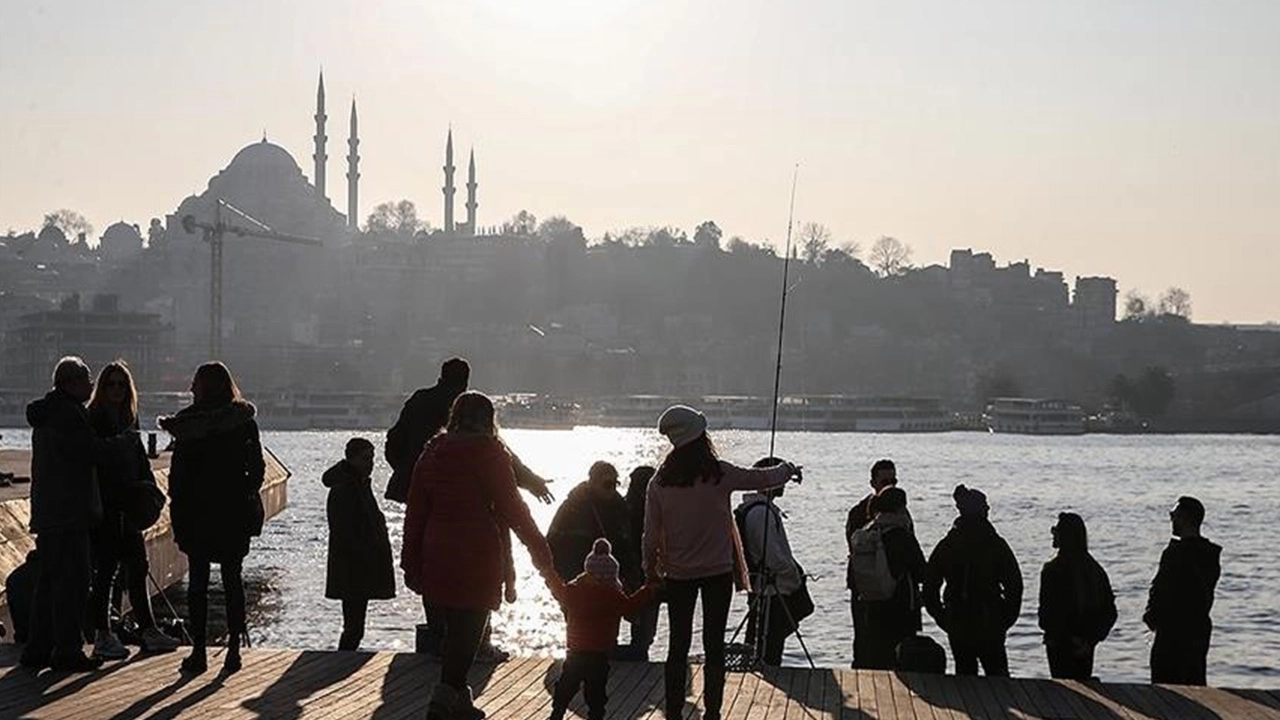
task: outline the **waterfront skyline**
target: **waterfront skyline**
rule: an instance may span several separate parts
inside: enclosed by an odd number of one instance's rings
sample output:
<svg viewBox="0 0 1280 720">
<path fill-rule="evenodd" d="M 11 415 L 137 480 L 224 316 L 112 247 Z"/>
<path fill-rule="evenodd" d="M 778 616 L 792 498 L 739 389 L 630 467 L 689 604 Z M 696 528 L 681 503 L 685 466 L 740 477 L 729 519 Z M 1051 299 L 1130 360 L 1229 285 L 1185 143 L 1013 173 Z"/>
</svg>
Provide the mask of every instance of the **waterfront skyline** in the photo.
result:
<svg viewBox="0 0 1280 720">
<path fill-rule="evenodd" d="M 309 179 L 315 74 L 323 64 L 330 101 L 329 197 L 340 210 L 344 109 L 354 94 L 360 103 L 362 216 L 378 202 L 408 197 L 438 227 L 443 133 L 452 121 L 459 147 L 478 146 L 485 182 L 480 225 L 498 224 L 518 211 L 566 215 L 593 236 L 635 225 L 692 226 L 712 218 L 730 235 L 782 241 L 791 165 L 802 162 L 797 218 L 826 223 L 842 243 L 893 234 L 914 246 L 916 263 L 945 263 L 951 247 L 980 246 L 1008 259 L 1028 257 L 1076 275 L 1112 275 L 1152 297 L 1171 284 L 1190 290 L 1198 322 L 1280 320 L 1272 263 L 1263 262 L 1280 221 L 1280 137 L 1280 90 L 1266 77 L 1279 61 L 1280 7 L 1266 3 L 1138 3 L 1119 9 L 1098 2 L 1035 10 L 992 0 L 961 8 L 938 2 L 724 6 L 626 2 L 476 3 L 438 8 L 391 2 L 372 10 L 337 0 L 306 5 L 228 3 L 200 8 L 137 2 L 129 13 L 88 3 L 0 9 L 0 24 L 8 30 L 0 59 L 0 228 L 32 229 L 44 213 L 63 207 L 80 210 L 100 229 L 119 219 L 141 224 L 165 215 L 262 131 L 291 152 Z"/>
</svg>

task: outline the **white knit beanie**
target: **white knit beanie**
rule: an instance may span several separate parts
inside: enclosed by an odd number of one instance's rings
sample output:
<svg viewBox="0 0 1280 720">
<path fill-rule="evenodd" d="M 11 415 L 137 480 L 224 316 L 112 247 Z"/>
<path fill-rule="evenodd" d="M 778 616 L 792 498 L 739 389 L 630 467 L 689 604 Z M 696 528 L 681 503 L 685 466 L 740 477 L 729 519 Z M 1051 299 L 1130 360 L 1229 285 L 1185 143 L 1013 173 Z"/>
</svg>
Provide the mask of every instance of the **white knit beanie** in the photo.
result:
<svg viewBox="0 0 1280 720">
<path fill-rule="evenodd" d="M 611 543 L 605 538 L 598 538 L 594 543 L 592 551 L 585 559 L 583 568 L 586 573 L 601 581 L 608 582 L 617 582 L 619 578 L 619 563 L 611 554 Z"/>
<path fill-rule="evenodd" d="M 690 407 L 683 405 L 676 405 L 668 408 L 661 415 L 658 422 L 658 430 L 670 440 L 674 447 L 678 448 L 687 445 L 705 434 L 707 427 L 707 421 L 705 415 Z"/>
</svg>

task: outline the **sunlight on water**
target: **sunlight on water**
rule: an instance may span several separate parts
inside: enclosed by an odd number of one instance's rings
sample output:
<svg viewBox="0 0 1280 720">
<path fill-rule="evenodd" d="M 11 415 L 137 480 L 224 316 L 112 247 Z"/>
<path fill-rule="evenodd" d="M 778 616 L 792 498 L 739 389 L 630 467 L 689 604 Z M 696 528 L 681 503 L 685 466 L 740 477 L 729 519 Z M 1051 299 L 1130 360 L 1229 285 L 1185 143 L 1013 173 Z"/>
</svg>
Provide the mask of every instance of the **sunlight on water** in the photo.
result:
<svg viewBox="0 0 1280 720">
<path fill-rule="evenodd" d="M 1280 497 L 1274 470 L 1280 451 L 1280 438 L 1232 436 L 1101 436 L 1042 438 L 963 433 L 916 435 L 780 433 L 777 454 L 805 464 L 806 481 L 780 501 L 796 556 L 817 579 L 811 585 L 818 611 L 802 626 L 808 646 L 818 665 L 848 665 L 851 636 L 844 572 L 843 521 L 848 508 L 866 493 L 867 468 L 878 457 L 895 458 L 925 553 L 944 535 L 954 516 L 950 492 L 958 481 L 983 489 L 990 496 L 993 522 L 1018 555 L 1026 585 L 1022 617 L 1009 636 L 1012 672 L 1028 677 L 1048 674 L 1036 618 L 1039 567 L 1050 556 L 1049 529 L 1060 510 L 1079 511 L 1089 524 L 1091 549 L 1110 574 L 1118 596 L 1120 621 L 1097 655 L 1097 674 L 1110 680 L 1145 681 L 1150 638 L 1140 620 L 1149 583 L 1168 535 L 1167 509 L 1179 494 L 1198 494 L 1209 508 L 1204 534 L 1224 547 L 1209 672 L 1211 683 L 1235 686 L 1275 686 L 1280 678 L 1280 567 L 1275 563 Z M 268 524 L 246 564 L 249 580 L 264 587 L 252 620 L 254 636 L 264 645 L 306 648 L 334 648 L 340 628 L 339 603 L 323 599 L 326 550 L 325 491 L 318 477 L 339 455 L 348 433 L 271 432 L 263 438 L 293 471 L 288 509 Z M 651 430 L 583 428 L 573 431 L 504 431 L 504 437 L 528 465 L 552 480 L 558 499 L 584 478 L 591 462 L 602 459 L 615 463 L 624 476 L 639 463 L 656 463 L 665 451 L 665 441 Z M 561 614 L 518 543 L 519 601 L 494 615 L 495 642 L 519 654 L 561 654 L 564 630 Z M 401 587 L 397 599 L 371 604 L 365 646 L 380 649 L 411 649 L 414 623 L 421 621 L 420 599 Z M 767 432 L 721 432 L 714 435 L 724 457 L 746 465 L 767 451 Z M 398 560 L 403 518 L 402 506 L 382 501 Z M 529 502 L 540 528 L 548 527 L 555 507 Z M 787 664 L 805 662 L 795 640 L 788 643 Z M 665 617 L 651 657 L 660 658 L 665 647 Z M 375 475 L 379 496 L 390 472 L 381 464 Z M 25 444 L 25 434 L 6 433 L 5 445 Z M 743 597 L 736 597 L 731 630 L 741 616 Z M 943 641 L 941 633 L 926 620 L 926 632 Z M 381 445 L 381 431 L 362 434 Z"/>
</svg>

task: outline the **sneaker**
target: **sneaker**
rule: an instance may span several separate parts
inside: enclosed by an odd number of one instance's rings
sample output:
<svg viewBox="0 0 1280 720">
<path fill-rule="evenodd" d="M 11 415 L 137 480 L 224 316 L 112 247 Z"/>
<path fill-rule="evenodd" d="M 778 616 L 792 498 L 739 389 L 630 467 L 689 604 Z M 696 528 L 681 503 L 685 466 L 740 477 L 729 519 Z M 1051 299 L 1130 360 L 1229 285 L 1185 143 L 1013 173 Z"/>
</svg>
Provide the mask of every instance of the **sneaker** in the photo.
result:
<svg viewBox="0 0 1280 720">
<path fill-rule="evenodd" d="M 162 653 L 174 651 L 179 647 L 180 641 L 164 633 L 156 627 L 152 626 L 144 629 L 141 633 L 141 647 L 144 652 L 153 653 Z"/>
<path fill-rule="evenodd" d="M 114 633 L 105 630 L 98 632 L 94 644 L 93 657 L 103 660 L 117 660 L 129 658 L 129 651 Z"/>
<path fill-rule="evenodd" d="M 207 656 L 204 650 L 193 650 L 191 654 L 180 663 L 180 673 L 188 675 L 197 675 L 203 673 L 207 670 Z"/>
</svg>

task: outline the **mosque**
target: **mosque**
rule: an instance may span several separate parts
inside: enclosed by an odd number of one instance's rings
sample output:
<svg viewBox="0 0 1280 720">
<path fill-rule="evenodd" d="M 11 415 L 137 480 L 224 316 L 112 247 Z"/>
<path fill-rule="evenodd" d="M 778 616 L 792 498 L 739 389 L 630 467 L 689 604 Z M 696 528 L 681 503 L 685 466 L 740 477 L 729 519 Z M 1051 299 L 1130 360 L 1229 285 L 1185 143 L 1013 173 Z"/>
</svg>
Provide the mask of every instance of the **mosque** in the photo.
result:
<svg viewBox="0 0 1280 720">
<path fill-rule="evenodd" d="M 167 228 L 180 232 L 180 219 L 187 214 L 211 218 L 215 201 L 220 198 L 279 231 L 323 239 L 327 243 L 359 232 L 359 144 L 357 107 L 354 98 L 351 104 L 347 145 L 347 199 L 345 216 L 331 205 L 327 186 L 328 136 L 326 132 L 327 115 L 324 79 L 321 72 L 317 86 L 312 180 L 308 180 L 293 157 L 287 150 L 264 137 L 238 151 L 228 166 L 210 179 L 205 192 L 187 197 L 167 219 Z M 456 189 L 452 128 L 446 136 L 443 195 L 443 233 L 452 236 L 472 236 L 476 235 L 477 187 L 474 149 L 470 153 L 466 187 L 465 220 L 456 223 L 454 208 Z"/>
</svg>

